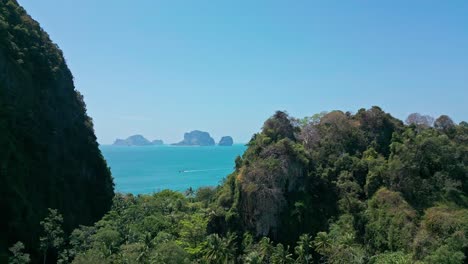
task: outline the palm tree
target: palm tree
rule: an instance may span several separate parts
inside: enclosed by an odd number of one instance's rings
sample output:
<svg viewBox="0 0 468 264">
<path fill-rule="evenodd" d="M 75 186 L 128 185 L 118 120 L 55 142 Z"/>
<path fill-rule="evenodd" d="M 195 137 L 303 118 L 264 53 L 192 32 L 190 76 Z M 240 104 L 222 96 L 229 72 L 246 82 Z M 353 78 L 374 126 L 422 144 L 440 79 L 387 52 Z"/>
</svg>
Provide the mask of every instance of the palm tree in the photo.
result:
<svg viewBox="0 0 468 264">
<path fill-rule="evenodd" d="M 312 238 L 309 234 L 304 234 L 300 236 L 300 237 L 296 247 L 295 248 L 295 253 L 296 253 L 298 257 L 296 260 L 297 263 L 302 263 L 306 264 L 314 262 L 313 261 L 313 260 L 311 252 L 313 247 Z"/>
<path fill-rule="evenodd" d="M 318 232 L 313 242 L 314 244 L 314 246 L 317 252 L 322 255 L 326 255 L 326 254 L 330 249 L 332 241 L 326 232 Z"/>
<path fill-rule="evenodd" d="M 249 264 L 262 264 L 264 259 L 262 255 L 258 252 L 257 251 L 253 251 L 251 252 L 245 256 L 244 261 L 244 263 Z"/>
<path fill-rule="evenodd" d="M 207 237 L 207 243 L 204 252 L 204 258 L 208 263 L 212 263 L 225 264 L 234 262 L 235 251 L 236 247 L 235 248 L 235 243 L 236 235 L 229 233 L 226 238 L 221 237 L 217 234 L 212 234 Z"/>
<path fill-rule="evenodd" d="M 137 261 L 142 262 L 146 262 L 147 259 L 151 250 L 152 249 L 153 249 L 154 244 L 154 240 L 150 232 L 146 233 L 141 242 L 143 242 L 144 247 L 143 245 L 142 251 L 138 257 L 137 256 Z"/>
<path fill-rule="evenodd" d="M 189 187 L 185 192 L 185 196 L 187 197 L 192 201 L 194 194 L 195 193 L 192 187 Z"/>
<path fill-rule="evenodd" d="M 273 246 L 271 241 L 268 237 L 264 237 L 260 240 L 259 245 L 259 250 L 262 257 L 263 258 L 268 261 L 268 260 L 270 257 L 273 250 Z"/>
<path fill-rule="evenodd" d="M 283 245 L 280 242 L 274 249 L 271 258 L 271 263 L 276 264 L 286 264 L 293 263 L 294 261 L 292 257 L 292 255 L 289 251 L 289 246 L 285 249 Z"/>
</svg>

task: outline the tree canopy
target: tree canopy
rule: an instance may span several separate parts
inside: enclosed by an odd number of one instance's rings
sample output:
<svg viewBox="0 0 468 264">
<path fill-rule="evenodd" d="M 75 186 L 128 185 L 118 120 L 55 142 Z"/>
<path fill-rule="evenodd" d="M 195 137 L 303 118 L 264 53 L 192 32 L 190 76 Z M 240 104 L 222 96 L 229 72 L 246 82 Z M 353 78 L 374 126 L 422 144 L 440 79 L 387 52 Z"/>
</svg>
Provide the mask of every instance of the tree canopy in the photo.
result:
<svg viewBox="0 0 468 264">
<path fill-rule="evenodd" d="M 61 51 L 33 19 L 13 0 L 1 0 L 0 5 L 0 166 L 0 262 L 23 263 L 195 263 L 466 263 L 468 250 L 468 122 L 457 123 L 444 114 L 437 119 L 414 112 L 403 123 L 376 106 L 353 113 L 336 110 L 297 119 L 280 110 L 264 123 L 261 131 L 252 137 L 244 154 L 236 158 L 233 170 L 219 186 L 188 190 L 184 193 L 167 190 L 147 195 L 114 194 L 112 177 L 98 147 L 91 118 L 87 115 L 83 97 L 74 87 L 73 79 Z"/>
<path fill-rule="evenodd" d="M 74 230 L 58 247 L 48 246 L 57 252 L 58 260 L 63 259 L 78 263 L 464 263 L 468 247 L 467 168 L 468 156 L 467 127 L 447 121 L 447 117 L 437 118 L 450 125 L 423 126 L 403 123 L 377 107 L 359 110 L 356 114 L 334 111 L 310 118 L 296 119 L 283 112 L 278 112 L 266 121 L 263 130 L 253 136 L 245 153 L 236 159 L 234 171 L 219 186 L 212 188 L 189 189 L 183 193 L 166 190 L 149 195 L 116 194 L 111 210 L 100 220 L 91 226 L 82 226 Z M 43 223 L 59 223 L 50 219 L 60 219 L 54 211 Z M 49 228 L 50 238 L 59 237 L 53 228 Z"/>
</svg>

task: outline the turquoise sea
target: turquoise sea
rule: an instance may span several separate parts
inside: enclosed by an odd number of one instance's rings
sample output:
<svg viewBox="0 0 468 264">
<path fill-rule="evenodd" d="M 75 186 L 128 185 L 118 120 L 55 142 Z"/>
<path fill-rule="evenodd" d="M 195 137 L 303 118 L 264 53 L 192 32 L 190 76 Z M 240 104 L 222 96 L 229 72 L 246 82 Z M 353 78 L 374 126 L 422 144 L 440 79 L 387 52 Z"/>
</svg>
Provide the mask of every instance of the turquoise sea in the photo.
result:
<svg viewBox="0 0 468 264">
<path fill-rule="evenodd" d="M 190 187 L 195 189 L 204 186 L 216 186 L 224 178 L 234 170 L 234 163 L 236 156 L 241 155 L 246 150 L 246 146 L 242 144 L 236 144 L 232 146 L 214 146 L 204 147 L 182 146 L 116 146 L 106 145 L 100 146 L 102 152 L 111 170 L 115 185 L 116 192 L 139 194 L 156 192 L 165 189 L 169 189 L 179 191 L 183 191 Z"/>
</svg>

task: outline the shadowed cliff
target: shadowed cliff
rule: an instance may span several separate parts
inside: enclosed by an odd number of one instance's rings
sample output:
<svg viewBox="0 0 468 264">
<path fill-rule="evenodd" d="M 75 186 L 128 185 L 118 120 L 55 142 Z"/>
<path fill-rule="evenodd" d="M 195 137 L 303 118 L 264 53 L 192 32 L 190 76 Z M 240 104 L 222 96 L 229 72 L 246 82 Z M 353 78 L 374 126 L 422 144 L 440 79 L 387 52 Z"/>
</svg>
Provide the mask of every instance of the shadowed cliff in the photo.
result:
<svg viewBox="0 0 468 264">
<path fill-rule="evenodd" d="M 5 253 L 7 247 L 19 240 L 25 242 L 28 252 L 38 250 L 40 228 L 39 223 L 47 213 L 47 208 L 56 208 L 64 215 L 64 229 L 68 232 L 80 224 L 90 224 L 101 218 L 104 213 L 110 208 L 113 195 L 113 181 L 109 169 L 98 148 L 91 118 L 86 113 L 86 107 L 81 94 L 75 90 L 72 74 L 67 66 L 61 50 L 53 43 L 37 22 L 32 19 L 16 1 L 2 1 L 0 3 L 0 199 L 0 210 L 3 216 L 0 221 L 0 253 Z"/>
</svg>

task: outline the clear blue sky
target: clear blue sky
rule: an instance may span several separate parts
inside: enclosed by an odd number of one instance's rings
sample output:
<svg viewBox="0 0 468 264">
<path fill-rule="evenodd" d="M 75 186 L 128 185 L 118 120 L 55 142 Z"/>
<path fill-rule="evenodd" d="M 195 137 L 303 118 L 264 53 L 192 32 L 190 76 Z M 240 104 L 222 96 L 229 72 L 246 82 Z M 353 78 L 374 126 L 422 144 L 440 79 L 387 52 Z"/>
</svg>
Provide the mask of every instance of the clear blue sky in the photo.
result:
<svg viewBox="0 0 468 264">
<path fill-rule="evenodd" d="M 416 112 L 433 115 L 448 114 L 456 121 L 468 120 L 468 1 L 260 1 L 242 0 L 232 1 L 204 0 L 190 1 L 167 0 L 112 1 L 108 0 L 19 0 L 29 13 L 37 20 L 61 48 L 74 75 L 76 88 L 84 94 L 89 113 L 93 118 L 99 142 L 103 144 L 137 133 L 171 142 L 180 140 L 184 132 L 196 129 L 209 131 L 217 141 L 222 135 L 232 135 L 237 142 L 245 142 L 261 128 L 263 121 L 277 110 L 286 110 L 293 116 L 301 117 L 322 111 L 335 109 L 356 111 L 360 108 L 378 105 L 399 118 L 405 118 L 409 113 Z"/>
</svg>

